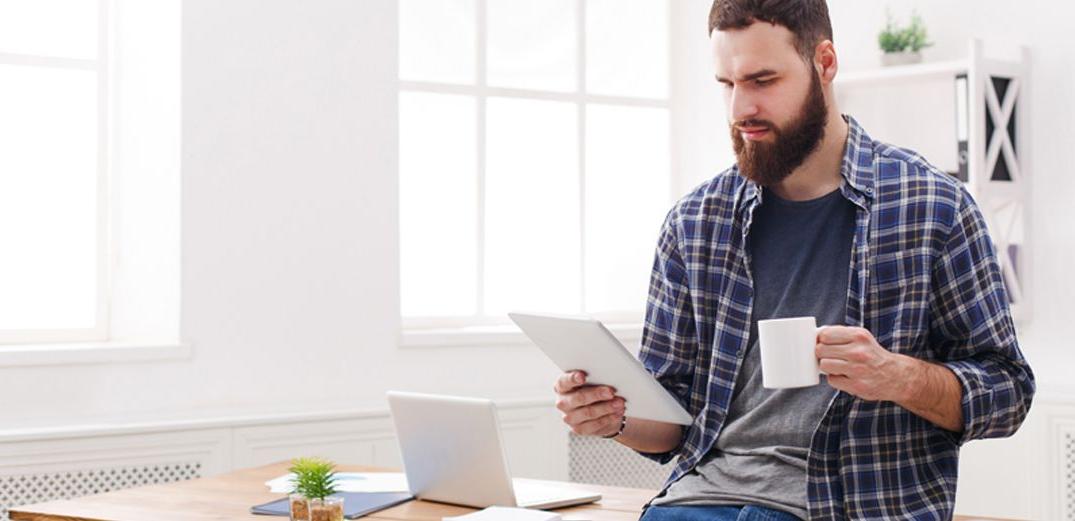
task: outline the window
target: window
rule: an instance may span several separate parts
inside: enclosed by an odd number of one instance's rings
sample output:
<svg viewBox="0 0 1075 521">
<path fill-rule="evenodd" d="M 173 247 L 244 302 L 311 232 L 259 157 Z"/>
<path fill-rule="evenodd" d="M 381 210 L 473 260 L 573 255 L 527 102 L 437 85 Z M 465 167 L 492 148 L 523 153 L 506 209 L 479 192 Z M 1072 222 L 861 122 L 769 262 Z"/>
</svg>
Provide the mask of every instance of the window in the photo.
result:
<svg viewBox="0 0 1075 521">
<path fill-rule="evenodd" d="M 97 340 L 107 338 L 108 298 L 106 177 L 108 153 L 108 34 L 105 2 L 85 0 L 38 0 L 0 3 L 0 123 L 0 308 L 0 343 Z"/>
<path fill-rule="evenodd" d="M 670 201 L 668 7 L 665 0 L 400 0 L 399 5 L 399 130 L 401 311 L 405 330 L 446 329 L 507 324 L 507 311 L 526 310 L 591 314 L 611 323 L 639 324 L 642 319 L 657 233 Z"/>
</svg>

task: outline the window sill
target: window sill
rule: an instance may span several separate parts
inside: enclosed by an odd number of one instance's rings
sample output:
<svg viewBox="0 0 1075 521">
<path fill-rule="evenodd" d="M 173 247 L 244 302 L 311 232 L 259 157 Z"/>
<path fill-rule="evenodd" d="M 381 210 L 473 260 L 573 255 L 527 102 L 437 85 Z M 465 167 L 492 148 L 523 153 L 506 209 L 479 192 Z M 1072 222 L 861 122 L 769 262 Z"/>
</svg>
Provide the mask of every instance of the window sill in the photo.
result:
<svg viewBox="0 0 1075 521">
<path fill-rule="evenodd" d="M 171 342 L 101 342 L 0 345 L 0 368 L 17 367 L 114 363 L 178 360 L 190 359 L 192 351 L 190 345 L 173 341 Z"/>
<path fill-rule="evenodd" d="M 467 347 L 490 346 L 518 346 L 533 345 L 532 341 L 515 326 L 507 325 L 503 326 L 477 326 L 431 329 L 405 329 L 400 332 L 399 346 L 403 348 L 422 347 Z M 636 352 L 642 335 L 642 324 L 605 324 L 611 333 L 632 352 Z"/>
</svg>

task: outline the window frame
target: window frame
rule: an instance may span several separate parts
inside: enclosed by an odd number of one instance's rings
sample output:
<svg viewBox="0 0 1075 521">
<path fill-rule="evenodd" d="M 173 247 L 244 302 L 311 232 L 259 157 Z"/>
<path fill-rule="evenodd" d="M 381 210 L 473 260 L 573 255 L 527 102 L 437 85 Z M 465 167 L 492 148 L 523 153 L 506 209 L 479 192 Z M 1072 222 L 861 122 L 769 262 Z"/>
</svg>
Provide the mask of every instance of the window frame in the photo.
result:
<svg viewBox="0 0 1075 521">
<path fill-rule="evenodd" d="M 576 21 L 576 88 L 572 91 L 559 91 L 489 86 L 486 81 L 486 55 L 488 33 L 486 0 L 475 0 L 476 31 L 474 80 L 471 85 L 430 81 L 407 80 L 397 77 L 399 93 L 411 92 L 469 96 L 475 100 L 476 116 L 477 223 L 476 306 L 478 313 L 472 315 L 446 316 L 404 316 L 402 308 L 402 284 L 397 285 L 400 301 L 400 327 L 398 344 L 403 347 L 458 346 L 526 344 L 530 343 L 507 317 L 495 317 L 484 314 L 485 266 L 486 105 L 489 98 L 509 98 L 572 103 L 576 109 L 576 140 L 578 144 L 579 222 L 580 253 L 578 267 L 580 274 L 580 307 L 584 313 L 600 320 L 619 338 L 630 345 L 641 338 L 642 323 L 636 309 L 607 312 L 586 312 L 586 171 L 586 127 L 587 107 L 594 105 L 664 109 L 669 119 L 668 206 L 672 204 L 680 181 L 676 173 L 672 137 L 674 133 L 673 70 L 674 17 L 673 1 L 663 1 L 668 27 L 666 73 L 667 88 L 664 98 L 636 97 L 587 93 L 586 2 L 582 0 L 575 1 Z"/>
<path fill-rule="evenodd" d="M 97 0 L 97 53 L 94 59 L 0 52 L 0 65 L 11 65 L 41 67 L 57 69 L 94 71 L 97 78 L 97 161 L 96 165 L 97 249 L 96 261 L 97 289 L 95 325 L 89 328 L 23 329 L 0 330 L 0 346 L 9 345 L 108 341 L 110 335 L 111 295 L 110 281 L 113 251 L 109 199 L 109 174 L 112 161 L 113 125 L 113 98 L 111 88 L 113 71 L 112 48 L 112 26 L 110 0 Z"/>
</svg>

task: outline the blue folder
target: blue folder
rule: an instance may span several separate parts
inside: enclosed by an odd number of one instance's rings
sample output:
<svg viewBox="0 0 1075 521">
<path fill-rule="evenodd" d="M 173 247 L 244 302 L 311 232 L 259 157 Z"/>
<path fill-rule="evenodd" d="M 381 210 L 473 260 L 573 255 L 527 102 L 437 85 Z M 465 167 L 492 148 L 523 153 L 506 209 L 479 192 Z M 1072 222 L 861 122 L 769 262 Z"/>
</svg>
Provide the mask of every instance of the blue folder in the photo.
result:
<svg viewBox="0 0 1075 521">
<path fill-rule="evenodd" d="M 409 492 L 340 492 L 331 497 L 344 497 L 344 516 L 348 519 L 353 519 L 406 502 L 414 498 Z M 251 513 L 256 514 L 284 516 L 288 516 L 290 511 L 289 499 L 285 497 L 281 499 L 251 507 Z"/>
</svg>

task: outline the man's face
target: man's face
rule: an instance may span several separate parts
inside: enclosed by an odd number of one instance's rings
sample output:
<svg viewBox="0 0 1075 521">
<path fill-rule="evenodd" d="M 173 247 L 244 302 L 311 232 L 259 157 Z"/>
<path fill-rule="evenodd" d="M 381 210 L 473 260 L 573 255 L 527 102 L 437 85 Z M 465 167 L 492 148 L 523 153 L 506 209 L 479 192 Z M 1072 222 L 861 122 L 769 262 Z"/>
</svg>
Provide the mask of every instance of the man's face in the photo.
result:
<svg viewBox="0 0 1075 521">
<path fill-rule="evenodd" d="M 712 32 L 711 40 L 713 47 L 717 80 L 722 84 L 732 140 L 741 174 L 763 186 L 771 186 L 780 183 L 816 149 L 824 135 L 827 108 L 819 76 L 811 63 L 805 63 L 793 44 L 793 34 L 785 27 L 757 21 L 746 28 Z"/>
</svg>

